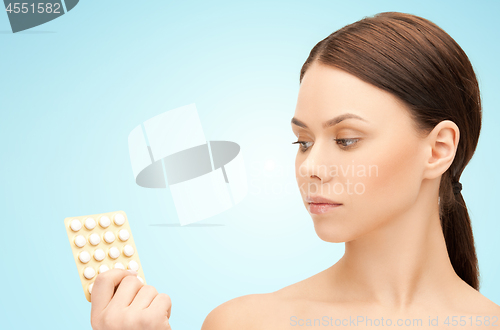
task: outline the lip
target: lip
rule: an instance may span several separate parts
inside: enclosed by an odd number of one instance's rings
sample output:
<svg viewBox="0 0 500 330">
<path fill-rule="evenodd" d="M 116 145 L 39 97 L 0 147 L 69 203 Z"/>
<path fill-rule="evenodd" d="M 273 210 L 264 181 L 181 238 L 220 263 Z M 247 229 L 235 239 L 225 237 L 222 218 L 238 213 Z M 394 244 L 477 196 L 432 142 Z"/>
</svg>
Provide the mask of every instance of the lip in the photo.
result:
<svg viewBox="0 0 500 330">
<path fill-rule="evenodd" d="M 343 205 L 344 204 L 334 201 L 333 201 L 321 196 L 308 196 L 305 201 L 309 203 L 308 208 L 310 213 L 315 214 L 322 214 L 333 211 L 334 210 Z"/>
<path fill-rule="evenodd" d="M 322 214 L 330 212 L 335 210 L 342 206 L 342 204 L 335 204 L 317 203 L 310 203 L 309 206 L 309 212 L 313 214 Z"/>
<path fill-rule="evenodd" d="M 330 200 L 324 197 L 320 196 L 309 196 L 306 198 L 306 202 L 312 204 L 310 203 L 319 204 L 327 204 L 342 205 L 342 203 Z"/>
</svg>

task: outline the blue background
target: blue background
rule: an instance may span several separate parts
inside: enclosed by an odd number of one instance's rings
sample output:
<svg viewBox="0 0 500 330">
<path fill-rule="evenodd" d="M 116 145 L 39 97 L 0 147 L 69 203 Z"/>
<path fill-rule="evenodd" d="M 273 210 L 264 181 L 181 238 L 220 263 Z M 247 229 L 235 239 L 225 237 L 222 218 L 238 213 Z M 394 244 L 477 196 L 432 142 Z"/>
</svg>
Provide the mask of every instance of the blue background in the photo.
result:
<svg viewBox="0 0 500 330">
<path fill-rule="evenodd" d="M 468 54 L 479 78 L 484 107 L 483 128 L 476 153 L 462 176 L 463 192 L 472 220 L 481 272 L 481 293 L 500 305 L 499 221 L 498 208 L 500 177 L 498 173 L 500 125 L 500 67 L 498 63 L 500 32 L 497 22 L 499 1 L 416 1 L 412 3 L 399 1 L 169 1 L 123 2 L 82 0 L 72 11 L 48 23 L 17 34 L 11 32 L 6 13 L 0 15 L 1 72 L 0 87 L 1 112 L 0 127 L 1 274 L 0 327 L 7 329 L 90 329 L 90 304 L 84 298 L 63 224 L 64 217 L 123 210 L 128 214 L 148 283 L 171 296 L 173 303 L 171 323 L 174 329 L 199 329 L 206 315 L 218 305 L 237 296 L 273 291 L 318 273 L 336 262 L 343 255 L 344 245 L 322 242 L 315 234 L 312 222 L 302 203 L 294 176 L 295 138 L 290 127 L 299 87 L 299 71 L 314 44 L 344 25 L 383 11 L 403 11 L 430 19 L 450 34 Z M 248 173 L 249 193 L 245 200 L 230 210 L 201 222 L 197 227 L 153 226 L 179 222 L 169 190 L 147 189 L 135 185 L 127 147 L 127 135 L 136 126 L 159 113 L 195 102 L 207 140 L 229 140 L 240 144 Z"/>
</svg>

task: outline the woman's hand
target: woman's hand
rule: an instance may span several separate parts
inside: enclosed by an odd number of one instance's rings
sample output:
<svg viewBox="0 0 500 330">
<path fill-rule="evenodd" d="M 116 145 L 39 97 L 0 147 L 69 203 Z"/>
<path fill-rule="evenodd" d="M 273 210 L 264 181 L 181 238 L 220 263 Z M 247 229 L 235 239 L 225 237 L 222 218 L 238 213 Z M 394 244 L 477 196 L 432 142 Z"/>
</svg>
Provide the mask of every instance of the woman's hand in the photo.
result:
<svg viewBox="0 0 500 330">
<path fill-rule="evenodd" d="M 169 296 L 163 293 L 159 294 L 153 286 L 145 285 L 137 278 L 136 273 L 120 269 L 113 269 L 98 275 L 94 283 L 91 296 L 91 325 L 94 330 L 110 330 L 121 329 L 119 330 L 138 329 L 171 330 L 169 323 L 169 319 L 171 310 L 171 301 Z"/>
</svg>

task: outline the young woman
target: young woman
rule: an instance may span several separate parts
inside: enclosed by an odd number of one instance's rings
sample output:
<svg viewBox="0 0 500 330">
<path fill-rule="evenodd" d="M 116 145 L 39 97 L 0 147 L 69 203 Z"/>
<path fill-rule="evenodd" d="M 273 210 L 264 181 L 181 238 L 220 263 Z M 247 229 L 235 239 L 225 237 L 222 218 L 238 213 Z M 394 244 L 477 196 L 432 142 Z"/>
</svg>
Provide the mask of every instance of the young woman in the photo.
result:
<svg viewBox="0 0 500 330">
<path fill-rule="evenodd" d="M 480 328 L 491 329 L 500 327 L 500 307 L 479 293 L 478 266 L 469 215 L 461 192 L 460 176 L 475 151 L 481 127 L 481 100 L 475 73 L 465 53 L 449 35 L 433 23 L 418 16 L 395 12 L 385 12 L 345 26 L 318 43 L 312 50 L 300 73 L 300 87 L 296 109 L 291 125 L 300 145 L 296 160 L 296 176 L 305 206 L 311 215 L 318 237 L 329 242 L 345 242 L 345 254 L 337 263 L 316 275 L 272 293 L 248 295 L 231 300 L 214 309 L 206 318 L 202 329 L 291 329 L 303 326 L 338 326 L 357 328 L 379 328 L 383 326 L 402 326 L 421 329 Z M 171 299 L 118 268 L 99 275 L 93 288 L 91 321 L 94 329 L 169 329 Z"/>
</svg>

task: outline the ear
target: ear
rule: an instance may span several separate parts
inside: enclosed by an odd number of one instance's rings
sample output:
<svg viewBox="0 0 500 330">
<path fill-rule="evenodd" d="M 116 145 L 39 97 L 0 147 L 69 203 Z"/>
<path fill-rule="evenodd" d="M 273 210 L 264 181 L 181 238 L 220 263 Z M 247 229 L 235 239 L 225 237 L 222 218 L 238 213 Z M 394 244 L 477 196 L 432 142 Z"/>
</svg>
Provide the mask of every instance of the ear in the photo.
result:
<svg viewBox="0 0 500 330">
<path fill-rule="evenodd" d="M 448 170 L 454 159 L 460 136 L 459 128 L 455 123 L 449 120 L 442 121 L 431 131 L 426 139 L 428 153 L 428 157 L 426 158 L 424 178 L 433 179 L 438 177 Z"/>
</svg>

